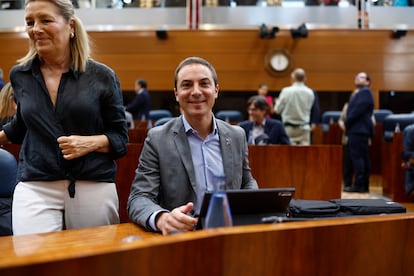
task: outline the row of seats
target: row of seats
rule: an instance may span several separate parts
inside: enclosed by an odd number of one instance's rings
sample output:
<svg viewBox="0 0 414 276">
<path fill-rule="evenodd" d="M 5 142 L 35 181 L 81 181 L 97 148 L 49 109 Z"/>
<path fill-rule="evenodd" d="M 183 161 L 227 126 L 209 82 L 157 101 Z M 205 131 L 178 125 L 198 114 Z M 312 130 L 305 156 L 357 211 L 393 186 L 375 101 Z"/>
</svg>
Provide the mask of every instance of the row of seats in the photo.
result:
<svg viewBox="0 0 414 276">
<path fill-rule="evenodd" d="M 403 113 L 399 114 L 394 114 L 390 115 L 385 119 L 383 123 L 384 135 L 384 140 L 387 141 L 391 141 L 393 138 L 395 132 L 403 132 L 406 127 L 410 125 L 414 124 L 414 113 Z"/>
<path fill-rule="evenodd" d="M 384 131 L 393 131 L 398 123 L 402 131 L 404 127 L 412 122 L 412 118 L 414 118 L 414 113 L 404 114 L 393 114 L 392 110 L 384 109 L 378 109 L 374 111 L 374 116 L 377 123 L 384 123 Z M 243 116 L 241 112 L 237 110 L 222 110 L 217 112 L 216 112 L 215 116 L 220 119 L 228 122 L 232 122 L 237 123 L 243 121 Z M 168 121 L 173 117 L 172 113 L 168 110 L 164 109 L 160 109 L 156 110 L 150 110 L 150 119 L 155 121 L 155 126 L 163 124 Z M 329 130 L 329 124 L 333 123 L 337 123 L 339 118 L 341 114 L 341 111 L 332 110 L 334 111 L 327 111 L 323 113 L 321 121 L 322 125 L 322 128 L 325 132 Z M 385 123 L 383 122 L 388 121 Z"/>
<path fill-rule="evenodd" d="M 377 123 L 381 123 L 383 126 L 384 141 L 391 141 L 395 132 L 401 132 L 409 125 L 414 124 L 414 113 L 404 113 L 394 114 L 391 110 L 385 109 L 374 110 L 374 116 Z M 329 131 L 329 125 L 333 123 L 337 123 L 339 118 L 341 114 L 341 111 L 327 111 L 322 114 L 322 130 L 325 132 Z"/>
<path fill-rule="evenodd" d="M 333 123 L 337 123 L 341 115 L 341 111 L 333 110 L 329 111 L 325 111 L 321 116 L 322 130 L 325 131 L 325 132 L 329 130 L 329 124 Z M 383 123 L 385 119 L 386 118 L 394 113 L 390 110 L 386 109 L 376 109 L 378 110 L 374 110 L 374 116 L 377 123 Z"/>
<path fill-rule="evenodd" d="M 383 126 L 383 132 L 384 140 L 388 141 L 392 140 L 395 131 L 403 131 L 406 126 L 414 123 L 414 113 L 393 114 L 392 110 L 384 109 L 374 110 L 374 116 L 377 123 L 381 123 Z M 174 118 L 171 112 L 165 109 L 150 110 L 150 119 L 154 122 L 151 126 L 158 126 L 163 124 Z M 243 120 L 243 116 L 241 112 L 237 110 L 220 110 L 214 115 L 218 118 L 231 123 L 237 123 Z M 325 111 L 322 115 L 321 123 L 323 132 L 329 132 L 329 125 L 333 123 L 337 123 L 342 111 L 332 110 L 330 111 Z"/>
</svg>

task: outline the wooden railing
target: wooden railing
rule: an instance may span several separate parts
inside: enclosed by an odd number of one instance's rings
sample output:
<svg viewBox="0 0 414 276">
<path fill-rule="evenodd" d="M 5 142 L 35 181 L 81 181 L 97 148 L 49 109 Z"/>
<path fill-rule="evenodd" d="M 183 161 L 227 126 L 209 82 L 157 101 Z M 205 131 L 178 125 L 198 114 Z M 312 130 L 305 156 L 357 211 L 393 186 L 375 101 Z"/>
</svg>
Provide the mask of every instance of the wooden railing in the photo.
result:
<svg viewBox="0 0 414 276">
<path fill-rule="evenodd" d="M 0 238 L 0 276 L 25 275 L 41 276 L 56 275 L 64 276 L 81 275 L 138 275 L 142 276 L 151 275 L 275 275 L 411 275 L 414 256 L 414 214 L 406 214 L 356 217 L 222 228 L 196 231 L 166 236 L 147 232 L 130 223 L 41 234 L 4 237 Z"/>
</svg>

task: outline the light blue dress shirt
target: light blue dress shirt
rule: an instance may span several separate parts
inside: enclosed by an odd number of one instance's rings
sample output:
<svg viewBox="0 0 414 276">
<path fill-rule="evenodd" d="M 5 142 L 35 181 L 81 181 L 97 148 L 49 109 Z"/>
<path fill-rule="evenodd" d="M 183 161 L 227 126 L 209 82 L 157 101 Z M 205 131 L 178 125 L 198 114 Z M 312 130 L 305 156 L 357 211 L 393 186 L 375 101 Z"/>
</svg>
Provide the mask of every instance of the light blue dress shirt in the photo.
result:
<svg viewBox="0 0 414 276">
<path fill-rule="evenodd" d="M 195 214 L 198 214 L 200 210 L 203 197 L 206 191 L 214 191 L 220 188 L 225 188 L 216 186 L 218 178 L 222 178 L 224 175 L 224 168 L 220 143 L 216 120 L 213 115 L 213 130 L 204 140 L 200 137 L 197 131 L 193 129 L 183 115 L 182 117 L 185 130 L 189 142 L 192 158 L 195 173 L 196 189 L 196 194 L 197 198 L 194 209 Z M 164 209 L 163 211 L 159 211 L 152 214 L 149 220 L 149 224 L 154 230 L 158 230 L 155 224 L 155 219 L 158 213 L 168 211 Z"/>
<path fill-rule="evenodd" d="M 183 116 L 183 122 L 188 139 L 192 155 L 193 164 L 195 173 L 197 202 L 195 202 L 195 214 L 199 213 L 203 197 L 206 191 L 214 191 L 225 187 L 217 187 L 217 182 L 218 178 L 224 176 L 224 169 L 217 126 L 213 115 L 213 130 L 204 140 L 198 135 L 197 131 L 193 129 Z"/>
</svg>

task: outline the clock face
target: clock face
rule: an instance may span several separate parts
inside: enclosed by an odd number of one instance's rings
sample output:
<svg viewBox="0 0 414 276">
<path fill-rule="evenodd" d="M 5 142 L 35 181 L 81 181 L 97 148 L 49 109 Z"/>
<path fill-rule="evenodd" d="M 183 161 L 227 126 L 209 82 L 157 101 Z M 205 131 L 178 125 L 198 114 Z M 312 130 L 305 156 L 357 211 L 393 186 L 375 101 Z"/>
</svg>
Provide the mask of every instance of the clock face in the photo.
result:
<svg viewBox="0 0 414 276">
<path fill-rule="evenodd" d="M 273 55 L 270 60 L 270 64 L 273 69 L 277 71 L 282 71 L 286 70 L 289 66 L 289 58 L 285 55 L 281 53 L 277 53 Z"/>
<path fill-rule="evenodd" d="M 288 74 L 290 70 L 293 66 L 293 59 L 291 55 L 287 50 L 283 49 L 272 49 L 266 54 L 265 59 L 265 68 L 271 75 L 276 76 L 284 76 Z"/>
</svg>

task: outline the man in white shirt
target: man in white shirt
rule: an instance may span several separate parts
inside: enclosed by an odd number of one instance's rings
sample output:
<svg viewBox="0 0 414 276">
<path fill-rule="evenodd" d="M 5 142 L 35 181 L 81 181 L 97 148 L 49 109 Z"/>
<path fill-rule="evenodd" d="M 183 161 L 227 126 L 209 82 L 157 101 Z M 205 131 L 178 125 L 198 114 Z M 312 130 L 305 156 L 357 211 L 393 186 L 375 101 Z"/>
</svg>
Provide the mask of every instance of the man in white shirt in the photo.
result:
<svg viewBox="0 0 414 276">
<path fill-rule="evenodd" d="M 311 111 L 315 96 L 312 89 L 305 85 L 306 76 L 305 71 L 301 68 L 296 68 L 291 75 L 293 85 L 283 88 L 279 96 L 275 101 L 275 112 L 281 115 L 286 131 L 292 145 L 310 145 L 311 141 L 311 134 L 310 119 Z"/>
</svg>

